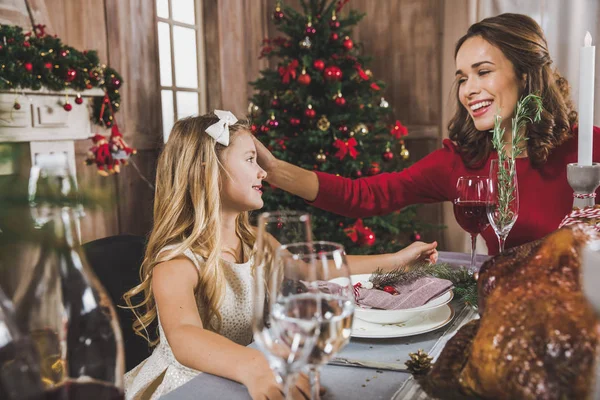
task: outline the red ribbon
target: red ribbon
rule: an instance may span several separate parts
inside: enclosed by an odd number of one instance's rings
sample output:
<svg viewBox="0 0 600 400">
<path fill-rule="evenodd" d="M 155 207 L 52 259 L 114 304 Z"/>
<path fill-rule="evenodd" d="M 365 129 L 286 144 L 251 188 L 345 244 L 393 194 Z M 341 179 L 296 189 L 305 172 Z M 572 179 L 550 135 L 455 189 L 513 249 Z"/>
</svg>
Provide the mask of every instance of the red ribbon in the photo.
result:
<svg viewBox="0 0 600 400">
<path fill-rule="evenodd" d="M 357 71 L 360 77 L 364 80 L 368 80 L 370 79 L 369 77 L 362 68 L 360 64 L 357 63 L 355 66 L 355 68 Z"/>
<path fill-rule="evenodd" d="M 340 161 L 348 154 L 355 160 L 358 154 L 359 154 L 355 147 L 358 145 L 357 141 L 353 137 L 345 141 L 339 139 L 335 140 L 333 146 L 337 148 L 338 150 L 335 155 Z"/>
<path fill-rule="evenodd" d="M 299 64 L 298 60 L 294 59 L 286 66 L 279 66 L 278 71 L 281 77 L 282 77 L 282 82 L 287 85 L 290 81 L 290 79 L 296 79 L 296 68 L 298 68 Z"/>
<path fill-rule="evenodd" d="M 399 139 L 404 136 L 408 135 L 408 130 L 404 125 L 403 126 L 399 120 L 396 120 L 395 124 L 390 130 L 390 134 L 398 139 Z"/>
</svg>

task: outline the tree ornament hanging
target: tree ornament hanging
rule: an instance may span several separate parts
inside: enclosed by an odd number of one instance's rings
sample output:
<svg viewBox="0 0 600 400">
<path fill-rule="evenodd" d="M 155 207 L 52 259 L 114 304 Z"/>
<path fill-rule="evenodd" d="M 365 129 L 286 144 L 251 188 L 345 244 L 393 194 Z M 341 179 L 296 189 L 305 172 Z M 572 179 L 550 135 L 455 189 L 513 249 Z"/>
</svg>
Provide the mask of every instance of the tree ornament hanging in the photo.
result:
<svg viewBox="0 0 600 400">
<path fill-rule="evenodd" d="M 284 18 L 284 14 L 281 8 L 280 2 L 279 4 L 278 2 L 273 13 L 273 18 L 276 24 L 279 24 Z"/>
<path fill-rule="evenodd" d="M 379 174 L 381 171 L 380 164 L 377 162 L 372 162 L 369 168 L 368 173 L 371 176 Z"/>
<path fill-rule="evenodd" d="M 321 71 L 325 68 L 325 64 L 323 60 L 319 59 L 318 59 L 313 62 L 313 66 L 316 70 Z"/>
<path fill-rule="evenodd" d="M 329 22 L 329 27 L 330 25 L 331 30 L 336 30 L 340 28 L 340 22 L 337 18 L 335 11 L 333 11 L 331 18 Z"/>
<path fill-rule="evenodd" d="M 81 94 L 78 93 L 76 96 L 75 101 L 76 104 L 81 105 L 83 103 L 83 99 L 81 95 Z"/>
<path fill-rule="evenodd" d="M 355 134 L 357 134 L 363 136 L 367 135 L 369 132 L 368 127 L 363 123 L 359 123 L 354 129 Z"/>
<path fill-rule="evenodd" d="M 343 74 L 340 68 L 336 66 L 330 66 L 325 68 L 324 73 L 324 78 L 329 81 L 339 81 L 343 78 Z"/>
<path fill-rule="evenodd" d="M 316 162 L 320 164 L 322 164 L 326 162 L 327 161 L 327 157 L 323 150 L 321 149 L 319 153 L 316 156 Z"/>
<path fill-rule="evenodd" d="M 409 150 L 405 147 L 405 145 L 404 141 L 401 141 L 401 149 L 399 154 L 401 158 L 405 161 L 409 160 L 410 156 Z"/>
<path fill-rule="evenodd" d="M 338 92 L 338 93 L 335 98 L 335 104 L 340 107 L 342 107 L 346 105 L 346 100 L 343 96 L 341 92 Z"/>
<path fill-rule="evenodd" d="M 344 229 L 344 232 L 351 241 L 360 245 L 361 246 L 366 246 L 370 247 L 374 245 L 376 238 L 374 232 L 368 227 L 364 225 L 362 219 L 357 219 L 355 223 L 351 225 Z"/>
<path fill-rule="evenodd" d="M 363 176 L 362 170 L 358 169 L 354 171 L 353 175 L 355 178 L 359 178 Z"/>
<path fill-rule="evenodd" d="M 381 97 L 381 100 L 379 106 L 382 108 L 387 108 L 389 107 L 389 103 L 383 98 L 385 97 Z"/>
<path fill-rule="evenodd" d="M 310 84 L 311 80 L 311 79 L 310 75 L 306 73 L 306 69 L 304 67 L 302 71 L 302 72 L 298 78 L 297 79 L 298 83 L 302 85 L 307 86 Z"/>
<path fill-rule="evenodd" d="M 278 127 L 279 123 L 276 118 L 273 112 L 270 117 L 270 118 L 267 123 L 270 128 L 274 128 L 273 129 Z"/>
<path fill-rule="evenodd" d="M 305 110 L 304 113 L 305 116 L 311 119 L 315 118 L 316 114 L 316 112 L 313 108 L 311 104 L 309 104 Z"/>
<path fill-rule="evenodd" d="M 32 72 L 33 68 L 33 64 L 30 62 L 26 62 L 24 65 L 25 70 L 29 72 Z"/>
<path fill-rule="evenodd" d="M 382 155 L 383 160 L 386 161 L 390 161 L 394 158 L 394 154 L 392 152 L 389 147 L 388 147 Z"/>
<path fill-rule="evenodd" d="M 335 43 L 333 42 L 337 42 L 339 38 L 339 34 L 335 32 L 332 32 L 330 35 L 330 42 Z"/>
<path fill-rule="evenodd" d="M 69 68 L 71 69 L 68 69 L 65 77 L 65 81 L 67 82 L 71 82 L 75 80 L 77 76 L 77 71 L 73 69 Z"/>
<path fill-rule="evenodd" d="M 420 241 L 422 239 L 421 235 L 418 231 L 414 231 L 411 235 L 410 237 L 411 241 L 415 242 L 416 241 Z"/>
<path fill-rule="evenodd" d="M 297 118 L 291 117 L 289 121 L 291 126 L 296 126 L 300 125 L 301 121 L 299 118 Z"/>
<path fill-rule="evenodd" d="M 318 121 L 317 123 L 317 127 L 323 132 L 328 130 L 330 126 L 330 122 L 329 121 L 325 115 L 322 115 Z"/>
<path fill-rule="evenodd" d="M 346 36 L 342 44 L 345 49 L 347 50 L 351 50 L 353 47 L 353 41 L 347 36 Z"/>
<path fill-rule="evenodd" d="M 279 100 L 277 95 L 274 95 L 272 100 L 271 101 L 271 107 L 275 108 L 279 108 L 280 104 Z"/>
<path fill-rule="evenodd" d="M 16 110 L 20 110 L 21 108 L 21 104 L 16 100 L 15 99 L 13 106 L 14 109 Z"/>
<path fill-rule="evenodd" d="M 343 124 L 338 126 L 338 130 L 340 133 L 341 134 L 345 136 L 348 135 L 349 129 L 347 125 Z"/>
<path fill-rule="evenodd" d="M 309 37 L 307 35 L 304 39 L 299 42 L 299 45 L 301 49 L 306 50 L 310 49 L 312 47 L 312 43 Z"/>
<path fill-rule="evenodd" d="M 63 107 L 64 110 L 68 112 L 70 112 L 72 109 L 72 105 L 68 102 L 66 102 Z"/>
<path fill-rule="evenodd" d="M 312 23 L 309 18 L 309 20 L 306 25 L 305 30 L 305 34 L 308 36 L 314 36 L 316 33 L 316 29 L 312 24 Z"/>
<path fill-rule="evenodd" d="M 397 119 L 395 123 L 390 129 L 390 134 L 396 138 L 397 139 L 399 139 L 404 136 L 408 135 L 408 129 L 398 120 Z"/>
</svg>

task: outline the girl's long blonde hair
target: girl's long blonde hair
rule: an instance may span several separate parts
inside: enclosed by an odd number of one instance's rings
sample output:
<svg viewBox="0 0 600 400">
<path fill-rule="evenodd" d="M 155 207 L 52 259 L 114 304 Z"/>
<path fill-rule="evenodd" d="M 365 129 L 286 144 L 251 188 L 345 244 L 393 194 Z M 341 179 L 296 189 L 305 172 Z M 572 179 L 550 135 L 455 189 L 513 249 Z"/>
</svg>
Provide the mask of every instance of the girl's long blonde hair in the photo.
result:
<svg viewBox="0 0 600 400">
<path fill-rule="evenodd" d="M 157 309 L 152 290 L 152 270 L 158 264 L 181 256 L 187 248 L 204 259 L 204 263 L 199 272 L 199 280 L 194 292 L 203 324 L 208 329 L 218 332 L 221 322 L 219 308 L 225 289 L 225 281 L 221 266 L 221 231 L 220 218 L 221 200 L 220 196 L 221 176 L 225 171 L 220 161 L 221 154 L 225 147 L 218 143 L 204 131 L 219 120 L 213 113 L 202 116 L 187 118 L 177 121 L 172 129 L 167 143 L 158 160 L 154 208 L 154 222 L 140 271 L 141 283 L 124 294 L 124 301 L 137 317 L 132 327 L 136 333 L 146 339 L 152 346 L 158 344 L 159 338 L 152 340 L 147 329 L 157 317 Z M 236 220 L 236 231 L 243 244 L 250 246 L 254 245 L 255 235 L 250 226 L 248 212 L 242 212 Z M 230 126 L 230 143 L 234 140 L 237 132 L 250 129 L 246 121 Z M 142 301 L 134 305 L 131 300 L 142 292 L 144 297 Z M 160 252 L 167 245 L 176 245 L 172 250 Z"/>
</svg>

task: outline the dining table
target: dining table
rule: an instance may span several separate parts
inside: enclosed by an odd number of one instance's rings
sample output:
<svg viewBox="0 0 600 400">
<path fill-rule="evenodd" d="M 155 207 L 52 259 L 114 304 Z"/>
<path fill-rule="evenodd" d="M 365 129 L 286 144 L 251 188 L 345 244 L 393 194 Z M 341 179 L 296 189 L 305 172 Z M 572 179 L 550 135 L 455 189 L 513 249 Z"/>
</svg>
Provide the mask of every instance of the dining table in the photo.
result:
<svg viewBox="0 0 600 400">
<path fill-rule="evenodd" d="M 350 341 L 336 356 L 352 360 L 371 361 L 404 367 L 404 362 L 410 359 L 410 354 L 422 350 L 428 353 L 435 361 L 445 344 L 460 327 L 478 316 L 477 310 L 455 298 L 449 304 L 451 313 L 444 325 L 432 331 L 406 336 L 382 338 L 352 337 Z M 327 364 L 321 368 L 321 384 L 326 390 L 322 400 L 355 399 L 408 400 L 415 399 L 427 399 L 427 395 L 422 390 L 411 374 L 406 372 L 351 366 L 342 366 Z M 161 398 L 165 400 L 202 400 L 207 399 L 250 400 L 251 398 L 245 386 L 231 380 L 206 373 L 200 373 L 190 381 Z M 471 254 L 439 251 L 438 263 L 447 263 L 454 267 L 470 265 Z M 476 255 L 476 268 L 490 257 L 483 255 Z"/>
</svg>

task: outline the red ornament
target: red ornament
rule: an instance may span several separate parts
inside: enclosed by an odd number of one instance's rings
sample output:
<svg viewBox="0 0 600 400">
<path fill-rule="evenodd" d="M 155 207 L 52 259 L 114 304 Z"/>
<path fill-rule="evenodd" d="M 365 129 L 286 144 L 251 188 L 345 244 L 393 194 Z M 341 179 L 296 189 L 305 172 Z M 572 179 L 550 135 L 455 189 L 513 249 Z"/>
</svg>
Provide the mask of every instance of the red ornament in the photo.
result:
<svg viewBox="0 0 600 400">
<path fill-rule="evenodd" d="M 31 72 L 33 70 L 33 66 L 31 62 L 28 62 L 24 64 L 24 68 L 29 72 Z"/>
<path fill-rule="evenodd" d="M 339 37 L 338 33 L 334 32 L 332 32 L 330 36 L 330 41 L 332 42 L 336 42 L 339 38 Z"/>
<path fill-rule="evenodd" d="M 390 134 L 398 139 L 408 134 L 408 129 L 404 126 L 403 126 L 399 120 L 396 120 L 395 125 L 391 127 L 390 132 Z"/>
<path fill-rule="evenodd" d="M 252 124 L 251 127 L 251 131 L 253 134 L 257 134 L 256 133 L 258 129 L 256 125 L 254 124 Z"/>
<path fill-rule="evenodd" d="M 373 90 L 377 91 L 381 90 L 381 87 L 378 86 L 377 83 L 373 82 L 370 86 Z"/>
<path fill-rule="evenodd" d="M 325 68 L 325 64 L 323 60 L 319 59 L 318 59 L 313 62 L 313 66 L 316 70 L 321 71 Z"/>
<path fill-rule="evenodd" d="M 375 175 L 379 173 L 380 173 L 381 169 L 379 163 L 375 162 L 372 162 L 368 172 L 369 175 Z"/>
<path fill-rule="evenodd" d="M 346 105 L 346 100 L 343 96 L 339 95 L 335 100 L 336 105 L 341 107 Z"/>
<path fill-rule="evenodd" d="M 301 75 L 297 78 L 298 83 L 302 85 L 307 86 L 310 84 L 311 80 L 311 76 L 304 71 L 303 71 Z"/>
<path fill-rule="evenodd" d="M 277 128 L 279 124 L 279 122 L 274 118 L 276 117 L 272 116 L 271 119 L 268 120 L 267 124 L 272 128 Z"/>
<path fill-rule="evenodd" d="M 363 174 L 361 170 L 356 170 L 353 175 L 355 176 L 353 177 L 359 178 L 363 176 Z"/>
<path fill-rule="evenodd" d="M 23 44 L 24 47 L 28 48 L 32 45 L 28 42 L 30 41 L 25 41 Z"/>
<path fill-rule="evenodd" d="M 278 108 L 280 105 L 278 98 L 273 98 L 271 102 L 271 106 L 274 108 Z"/>
<path fill-rule="evenodd" d="M 61 50 L 59 54 L 60 54 L 61 57 L 66 57 L 68 53 L 66 50 Z"/>
<path fill-rule="evenodd" d="M 383 287 L 383 291 L 384 291 L 392 295 L 397 294 L 397 293 L 396 289 L 392 286 L 388 286 L 390 285 Z"/>
<path fill-rule="evenodd" d="M 307 109 L 306 109 L 304 113 L 306 117 L 310 118 L 311 119 L 315 118 L 316 114 L 316 111 L 309 105 Z"/>
<path fill-rule="evenodd" d="M 340 28 L 340 24 L 341 25 L 339 20 L 333 18 L 329 21 L 329 25 L 332 30 L 336 30 Z"/>
<path fill-rule="evenodd" d="M 51 70 L 53 68 L 53 64 L 50 62 L 46 62 L 44 65 L 45 68 L 49 70 Z"/>
<path fill-rule="evenodd" d="M 89 150 L 86 164 L 90 165 L 95 164 L 97 167 L 97 172 L 104 177 L 115 172 L 114 167 L 116 162 L 112 156 L 111 147 L 107 139 L 102 135 L 96 134 L 92 137 L 93 145 Z"/>
<path fill-rule="evenodd" d="M 86 84 L 86 89 L 92 89 L 93 86 L 89 83 Z"/>
<path fill-rule="evenodd" d="M 66 74 L 65 81 L 70 82 L 71 82 L 76 79 L 77 75 L 77 71 L 73 69 L 68 69 L 67 73 Z"/>
<path fill-rule="evenodd" d="M 353 48 L 353 44 L 352 40 L 348 37 L 346 37 L 342 44 L 345 49 L 347 50 L 351 50 Z"/>
<path fill-rule="evenodd" d="M 19 104 L 16 100 L 13 105 L 13 108 L 16 110 L 20 110 L 21 108 L 20 102 Z"/>
<path fill-rule="evenodd" d="M 116 78 L 112 78 L 111 83 L 111 84 L 113 87 L 113 88 L 117 89 L 121 86 L 121 82 L 118 78 L 114 77 Z"/>
<path fill-rule="evenodd" d="M 72 105 L 70 103 L 66 103 L 63 107 L 65 111 L 69 112 L 70 111 L 72 110 Z"/>
<path fill-rule="evenodd" d="M 300 125 L 301 121 L 300 119 L 296 118 L 290 118 L 289 123 L 290 121 L 290 125 L 295 126 L 296 126 Z"/>
<path fill-rule="evenodd" d="M 261 125 L 260 130 L 263 133 L 265 133 L 269 131 L 270 130 L 269 127 L 265 126 L 266 125 Z"/>
<path fill-rule="evenodd" d="M 278 23 L 282 21 L 284 17 L 284 14 L 280 7 L 276 7 L 275 11 L 273 13 L 273 19 L 274 19 L 276 23 Z"/>
<path fill-rule="evenodd" d="M 105 94 L 104 99 L 103 97 L 103 102 L 106 104 L 108 104 L 110 101 L 108 94 Z"/>
<path fill-rule="evenodd" d="M 75 99 L 75 103 L 79 105 L 83 103 L 83 98 L 78 94 Z"/>
<path fill-rule="evenodd" d="M 361 246 L 372 246 L 375 242 L 376 238 L 374 232 L 368 227 L 364 226 L 362 219 L 358 219 L 354 224 L 347 227 L 344 232 L 352 242 L 359 244 Z"/>
<path fill-rule="evenodd" d="M 420 233 L 416 231 L 414 231 L 410 238 L 413 242 L 416 241 L 420 241 L 422 238 Z"/>
<path fill-rule="evenodd" d="M 314 36 L 316 33 L 316 29 L 310 23 L 306 26 L 305 30 L 305 34 L 308 36 Z"/>
<path fill-rule="evenodd" d="M 337 81 L 341 80 L 343 75 L 341 70 L 339 67 L 335 66 L 330 66 L 325 68 L 324 72 L 324 76 L 326 80 L 333 81 Z"/>
<path fill-rule="evenodd" d="M 349 130 L 347 126 L 348 125 L 341 125 L 338 127 L 338 131 L 343 134 L 347 134 L 348 130 Z"/>
<path fill-rule="evenodd" d="M 382 156 L 384 161 L 391 161 L 394 157 L 394 156 L 390 149 L 388 147 L 385 152 L 384 152 Z"/>
</svg>

